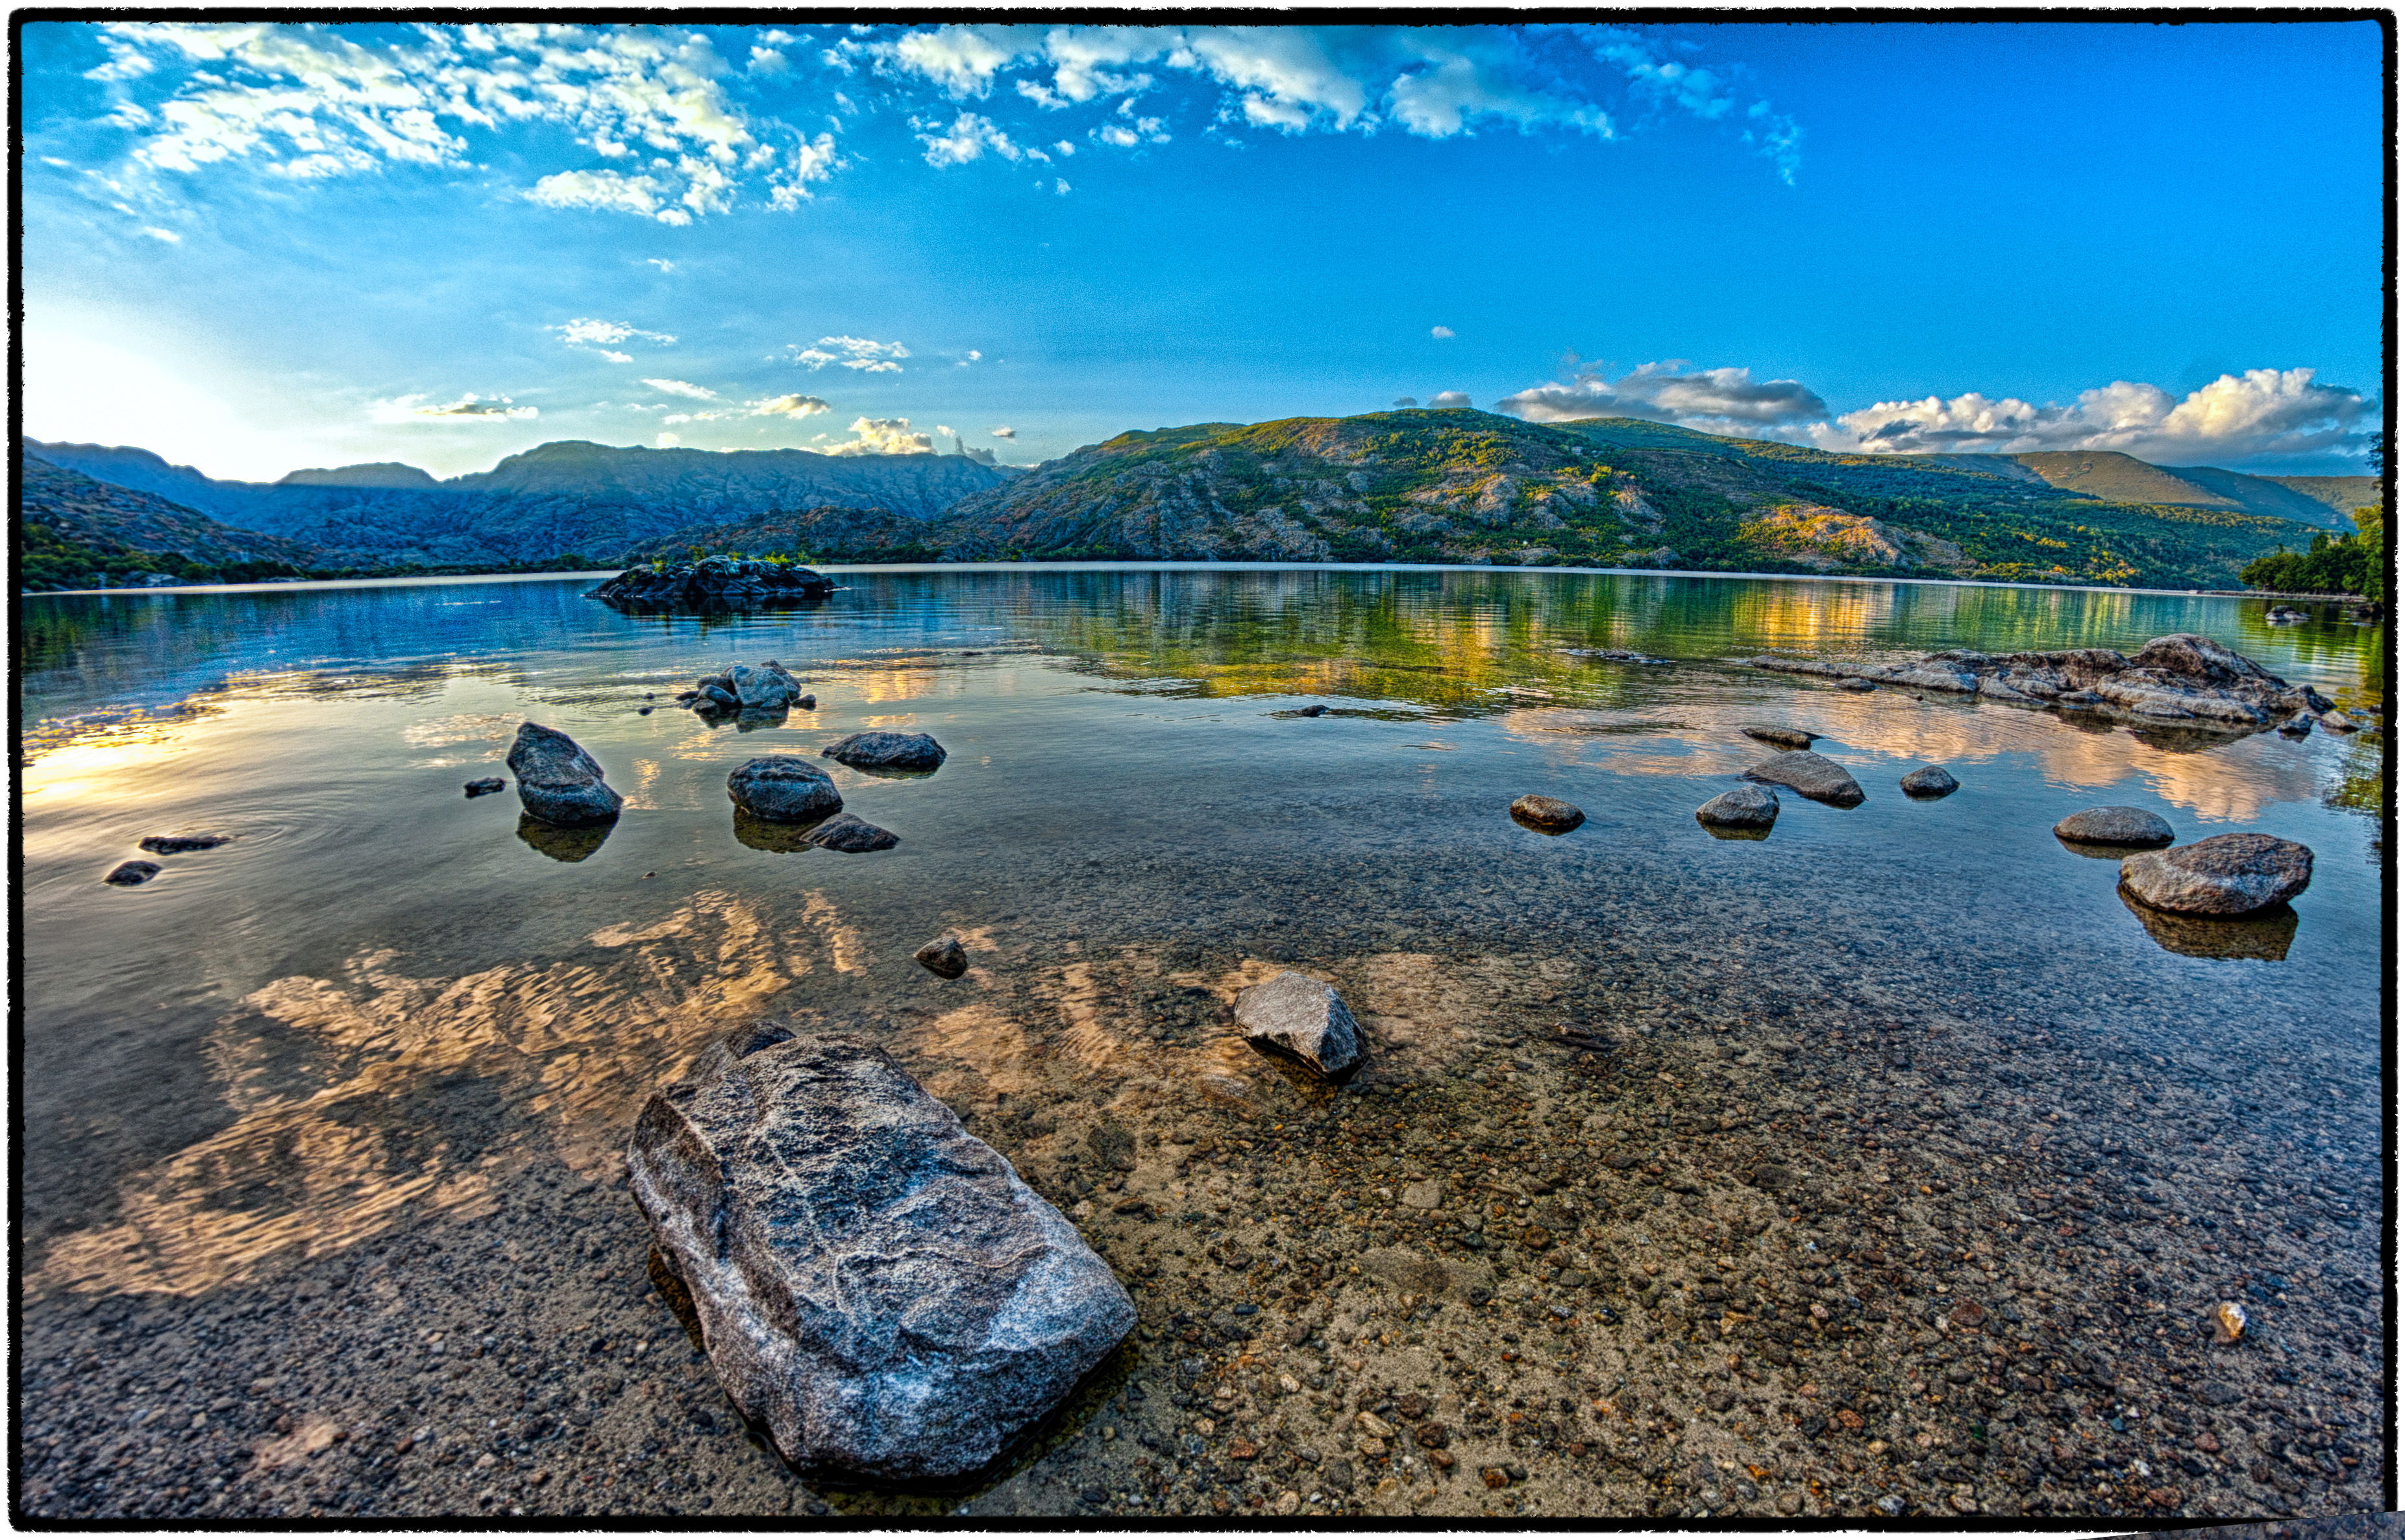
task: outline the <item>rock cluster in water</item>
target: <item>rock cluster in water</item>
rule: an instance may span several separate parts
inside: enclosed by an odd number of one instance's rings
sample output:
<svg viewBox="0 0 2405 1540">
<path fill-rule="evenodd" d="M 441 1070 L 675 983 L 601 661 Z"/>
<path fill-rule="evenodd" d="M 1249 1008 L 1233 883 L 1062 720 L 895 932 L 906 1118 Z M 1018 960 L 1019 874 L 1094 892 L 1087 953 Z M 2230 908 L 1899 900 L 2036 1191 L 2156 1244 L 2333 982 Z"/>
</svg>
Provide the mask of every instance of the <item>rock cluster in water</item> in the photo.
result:
<svg viewBox="0 0 2405 1540">
<path fill-rule="evenodd" d="M 979 1469 L 1052 1407 L 1135 1324 L 1136 1311 L 1122 1285 L 1070 1223 L 878 1046 L 848 1036 L 802 1037 L 765 1022 L 708 1048 L 685 1079 L 654 1094 L 640 1114 L 627 1156 L 632 1191 L 668 1262 L 689 1293 L 711 1364 L 729 1396 L 795 1463 L 886 1480 L 942 1479 Z"/>
<path fill-rule="evenodd" d="M 603 768 L 566 734 L 530 721 L 522 723 L 505 763 L 516 779 L 524 811 L 543 822 L 562 827 L 577 827 L 612 822 L 618 818 L 624 801 L 619 793 L 605 784 Z"/>
<path fill-rule="evenodd" d="M 724 716 L 739 713 L 781 713 L 795 706 L 813 709 L 816 698 L 803 693 L 800 681 L 773 658 L 754 667 L 734 663 L 720 674 L 698 677 L 694 689 L 676 695 L 675 701 L 706 715 Z"/>
<path fill-rule="evenodd" d="M 2021 705 L 2111 711 L 2145 721 L 2187 722 L 2242 732 L 2260 730 L 2301 712 L 2328 713 L 2333 704 L 2308 686 L 2291 685 L 2221 644 L 2193 634 L 2174 634 L 2151 640 L 2133 656 L 2103 648 L 1995 655 L 1965 651 L 1941 651 L 1879 664 L 1764 656 L 1750 660 L 1758 668 L 1835 679 L 1844 684 L 1893 685 L 1980 696 Z"/>
<path fill-rule="evenodd" d="M 720 553 L 696 561 L 628 568 L 587 595 L 611 605 L 643 609 L 734 608 L 745 605 L 823 598 L 837 591 L 833 581 L 807 567 Z"/>
</svg>

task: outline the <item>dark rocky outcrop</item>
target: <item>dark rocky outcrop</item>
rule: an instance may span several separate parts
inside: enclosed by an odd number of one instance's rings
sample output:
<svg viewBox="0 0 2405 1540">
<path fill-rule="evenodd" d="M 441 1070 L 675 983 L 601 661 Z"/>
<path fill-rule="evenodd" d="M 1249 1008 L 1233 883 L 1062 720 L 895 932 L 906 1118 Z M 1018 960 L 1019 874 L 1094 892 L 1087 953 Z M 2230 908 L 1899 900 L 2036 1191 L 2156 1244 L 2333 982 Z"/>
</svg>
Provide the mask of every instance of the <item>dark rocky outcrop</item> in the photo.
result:
<svg viewBox="0 0 2405 1540">
<path fill-rule="evenodd" d="M 148 881 L 159 874 L 162 868 L 156 862 L 130 859 L 110 871 L 103 879 L 105 884 L 123 887 L 138 886 Z"/>
<path fill-rule="evenodd" d="M 1906 795 L 1917 798 L 1933 799 L 1944 797 L 1960 789 L 1960 782 L 1941 766 L 1925 765 L 1901 777 L 1899 784 Z"/>
<path fill-rule="evenodd" d="M 1747 785 L 1737 787 L 1712 798 L 1697 809 L 1695 816 L 1701 822 L 1711 827 L 1744 830 L 1766 830 L 1774 825 L 1780 805 L 1775 794 L 1760 786 Z"/>
<path fill-rule="evenodd" d="M 482 796 L 499 793 L 505 791 L 508 783 L 502 777 L 478 777 L 464 783 L 465 797 L 471 799 Z"/>
<path fill-rule="evenodd" d="M 619 609 L 652 610 L 733 609 L 822 600 L 836 591 L 835 581 L 810 568 L 794 564 L 723 554 L 687 562 L 628 568 L 587 595 Z"/>
<path fill-rule="evenodd" d="M 965 952 L 957 937 L 948 934 L 928 942 L 914 953 L 914 959 L 938 976 L 949 980 L 961 978 L 967 971 L 968 961 Z"/>
<path fill-rule="evenodd" d="M 1327 984 L 1297 973 L 1285 971 L 1267 982 L 1244 990 L 1237 999 L 1235 1013 L 1238 1029 L 1248 1040 L 1297 1059 L 1326 1075 L 1337 1075 L 1357 1065 L 1362 1055 L 1362 1042 L 1358 1026 L 1338 993 Z"/>
<path fill-rule="evenodd" d="M 822 755 L 855 769 L 877 772 L 930 773 L 945 763 L 946 751 L 930 735 L 907 734 L 885 731 L 866 731 L 851 735 L 822 749 Z"/>
<path fill-rule="evenodd" d="M 522 805 L 528 815 L 559 827 L 577 827 L 614 821 L 619 816 L 624 798 L 605 783 L 602 767 L 567 735 L 530 721 L 522 724 L 505 763 L 517 780 Z"/>
<path fill-rule="evenodd" d="M 811 823 L 841 811 L 843 800 L 828 776 L 808 759 L 790 755 L 770 755 L 753 758 L 728 775 L 728 795 L 738 807 L 753 818 L 774 823 Z"/>
<path fill-rule="evenodd" d="M 2314 853 L 2303 845 L 2257 833 L 2230 833 L 2209 837 L 2187 846 L 2131 856 L 2121 863 L 2121 884 L 2139 900 L 2152 907 L 2184 915 L 2244 916 L 2285 903 L 2308 888 L 2312 875 Z"/>
<path fill-rule="evenodd" d="M 2054 826 L 2053 832 L 2060 840 L 2079 844 L 2137 847 L 2168 845 L 2176 837 L 2171 825 L 2158 815 L 2145 809 L 2122 806 L 2090 808 L 2066 817 Z"/>
<path fill-rule="evenodd" d="M 218 834 L 148 835 L 138 842 L 138 847 L 151 854 L 177 854 L 213 849 L 231 842 L 234 836 Z"/>
<path fill-rule="evenodd" d="M 1545 833 L 1559 834 L 1572 831 L 1584 821 L 1584 812 L 1574 805 L 1562 800 L 1532 793 L 1520 797 L 1510 805 L 1511 816 L 1523 825 Z"/>
<path fill-rule="evenodd" d="M 1137 1317 L 1124 1288 L 1066 1220 L 874 1043 L 841 1035 L 797 1038 L 780 1024 L 760 1024 L 707 1049 L 686 1078 L 654 1096 L 640 1113 L 627 1155 L 633 1196 L 653 1227 L 660 1253 L 690 1295 L 706 1351 L 725 1392 L 795 1464 L 892 1482 L 953 1478 L 986 1466 L 1119 1343 Z"/>
<path fill-rule="evenodd" d="M 828 819 L 811 829 L 806 837 L 806 843 L 812 847 L 845 853 L 863 853 L 891 848 L 899 844 L 898 835 L 846 812 Z"/>
<path fill-rule="evenodd" d="M 1839 807 L 1854 807 L 1865 799 L 1857 780 L 1837 763 L 1810 750 L 1796 750 L 1779 754 L 1743 772 L 1746 779 L 1787 788 L 1807 797 Z"/>
<path fill-rule="evenodd" d="M 2225 731 L 2254 732 L 2285 720 L 2300 710 L 2327 712 L 2332 704 L 2309 687 L 2290 684 L 2220 644 L 2191 633 L 2156 637 L 2132 656 L 2104 648 L 1998 655 L 1954 650 L 1877 663 L 1759 656 L 1751 663 L 1763 669 L 1967 694 L 2033 707 L 2065 707 L 2105 711 L 2144 721 L 2180 721 Z"/>
</svg>

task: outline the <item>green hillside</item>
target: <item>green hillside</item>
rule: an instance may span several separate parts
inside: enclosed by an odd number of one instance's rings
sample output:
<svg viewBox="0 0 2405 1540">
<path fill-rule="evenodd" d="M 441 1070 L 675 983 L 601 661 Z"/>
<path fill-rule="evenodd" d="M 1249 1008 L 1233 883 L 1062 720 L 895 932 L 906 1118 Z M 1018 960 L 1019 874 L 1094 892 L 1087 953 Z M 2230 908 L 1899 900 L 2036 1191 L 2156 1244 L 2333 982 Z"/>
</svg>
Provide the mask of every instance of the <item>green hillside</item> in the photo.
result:
<svg viewBox="0 0 2405 1540">
<path fill-rule="evenodd" d="M 1121 434 L 954 506 L 935 534 L 953 556 L 1413 561 L 1560 565 L 1655 565 L 1697 569 L 1913 575 L 2174 587 L 2235 586 L 2240 567 L 2267 551 L 2311 539 L 2301 524 L 2226 508 L 2099 500 L 2030 474 L 1903 455 L 1841 455 L 1619 418 L 1544 426 L 1482 412 L 1417 410 L 1246 425 L 1211 424 Z"/>
</svg>

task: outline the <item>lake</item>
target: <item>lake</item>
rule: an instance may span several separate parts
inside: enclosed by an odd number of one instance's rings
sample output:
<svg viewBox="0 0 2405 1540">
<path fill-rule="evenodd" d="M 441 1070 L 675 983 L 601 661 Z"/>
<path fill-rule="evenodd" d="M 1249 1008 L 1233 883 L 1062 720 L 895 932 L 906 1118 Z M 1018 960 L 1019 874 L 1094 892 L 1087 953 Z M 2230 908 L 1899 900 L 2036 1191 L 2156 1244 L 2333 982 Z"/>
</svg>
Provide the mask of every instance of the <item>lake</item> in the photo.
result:
<svg viewBox="0 0 2405 1540">
<path fill-rule="evenodd" d="M 712 1034 L 765 1013 L 868 1030 L 1065 1210 L 1131 1283 L 1146 1325 L 1035 1448 L 958 1504 L 978 1513 L 1192 1513 L 1891 1515 L 2339 1512 L 2380 1499 L 2381 735 L 2219 737 L 1888 690 L 1857 695 L 1743 665 L 1762 651 L 2119 648 L 2193 630 L 2355 707 L 2380 705 L 2385 632 L 2322 606 L 2305 625 L 2271 626 L 2259 600 L 2092 591 L 1534 570 L 1034 566 L 828 569 L 847 586 L 820 607 L 720 617 L 622 615 L 584 596 L 595 580 L 458 580 L 21 598 L 21 1253 L 28 1407 L 162 1406 L 143 1458 L 192 1469 L 168 1514 L 934 1512 L 926 1497 L 808 1486 L 740 1436 L 653 1286 L 618 1160 L 635 1109 Z M 2103 804 L 2157 811 L 2187 841 L 2242 829 L 2304 842 L 2317 864 L 2291 916 L 2220 927 L 2141 915 L 2051 824 Z M 871 855 L 758 848 L 738 837 L 724 783 L 736 765 L 875 727 L 933 733 L 950 757 L 928 778 L 830 769 L 849 809 L 901 836 Z M 1370 1069 L 1334 1094 L 1252 1054 L 1228 1028 L 1233 991 L 1289 965 L 1335 982 L 1371 1032 Z M 528 719 L 571 734 L 627 801 L 599 837 L 522 825 L 515 794 L 464 798 Z M 1767 753 L 1741 726 L 1805 727 L 1869 794 L 1849 811 L 1789 797 L 1768 839 L 1716 840 L 1692 813 Z M 1522 1477 L 1494 1486 L 1412 1452 L 1350 1453 L 1344 1415 L 1412 1393 Z M 669 701 L 699 674 L 777 658 L 818 697 L 775 724 L 710 724 Z M 26 1512 L 115 1517 L 107 1461 L 27 1435 Z M 2314 1471 L 2193 1457 L 2196 1434 L 2277 1428 L 2359 1451 Z M 132 889 L 99 881 L 148 834 L 233 834 Z M 1722 1272 L 1834 1306 L 1837 1317 L 1696 1305 Z M 1217 1375 L 1260 1464 L 1188 1428 Z M 1506 816 L 1528 791 L 1577 803 L 1587 822 L 1552 838 Z M 941 931 L 964 939 L 973 971 L 948 984 L 909 956 Z M 2199 1323 L 2224 1298 L 2256 1313 L 2243 1350 L 2217 1349 Z M 1109 1120 L 1136 1133 L 1136 1169 L 1099 1164 L 1085 1135 Z M 1906 800 L 1896 778 L 1933 763 L 1963 783 L 1941 802 Z M 345 1431 L 299 1457 L 252 1453 L 316 1420 Z M 1844 1448 L 1823 1440 L 1834 1386 L 1858 1398 Z M 1618 1045 L 1595 1056 L 1553 1042 L 1563 1020 Z M 1989 1331 L 2011 1372 L 1961 1344 Z"/>
</svg>

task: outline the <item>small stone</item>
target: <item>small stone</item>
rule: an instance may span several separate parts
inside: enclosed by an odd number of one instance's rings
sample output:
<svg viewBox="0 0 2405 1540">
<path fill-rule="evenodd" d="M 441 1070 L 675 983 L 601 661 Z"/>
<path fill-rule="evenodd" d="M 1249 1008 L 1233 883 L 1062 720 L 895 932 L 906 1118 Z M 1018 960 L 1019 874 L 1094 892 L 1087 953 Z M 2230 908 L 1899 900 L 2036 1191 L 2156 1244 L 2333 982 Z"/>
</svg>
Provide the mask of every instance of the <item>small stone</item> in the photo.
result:
<svg viewBox="0 0 2405 1540">
<path fill-rule="evenodd" d="M 1565 833 L 1576 828 L 1585 819 L 1582 809 L 1565 801 L 1538 794 L 1528 794 L 1518 798 L 1510 806 L 1511 815 L 1518 822 L 1539 832 L 1554 834 Z"/>
<path fill-rule="evenodd" d="M 822 749 L 822 757 L 831 758 L 851 768 L 873 771 L 923 773 L 935 771 L 945 761 L 946 752 L 933 737 L 924 734 L 906 734 L 883 731 L 855 733 Z"/>
<path fill-rule="evenodd" d="M 809 823 L 841 811 L 843 801 L 827 774 L 804 757 L 787 755 L 769 755 L 753 758 L 728 775 L 729 799 L 752 817 L 769 822 Z"/>
<path fill-rule="evenodd" d="M 138 842 L 138 847 L 152 854 L 177 854 L 212 849 L 231 842 L 233 836 L 216 834 L 147 836 Z M 495 789 L 499 789 L 503 783 L 497 780 L 492 783 Z"/>
<path fill-rule="evenodd" d="M 967 970 L 969 961 L 958 938 L 948 934 L 930 941 L 914 953 L 915 959 L 934 973 L 948 980 L 961 978 Z"/>
<path fill-rule="evenodd" d="M 2223 1345 L 2234 1344 L 2242 1338 L 2248 1326 L 2248 1317 L 2243 1306 L 2235 1302 L 2225 1301 L 2216 1305 L 2210 1313 L 2215 1341 Z"/>
<path fill-rule="evenodd" d="M 121 863 L 107 874 L 103 879 L 105 884 L 124 887 L 138 886 L 156 876 L 162 869 L 159 863 L 135 860 L 129 860 Z"/>
<path fill-rule="evenodd" d="M 497 793 L 506 790 L 507 782 L 503 777 L 492 777 L 474 779 L 464 783 L 465 797 L 473 798 Z"/>
<path fill-rule="evenodd" d="M 1961 783 L 1944 768 L 1934 765 L 1926 765 L 1901 777 L 1900 784 L 1906 795 L 1920 798 L 1936 798 L 1948 795 L 1958 790 Z"/>
<path fill-rule="evenodd" d="M 1293 714 L 1299 717 L 1316 718 L 1326 715 L 1329 708 L 1326 704 L 1315 704 L 1311 706 L 1300 708 Z"/>
<path fill-rule="evenodd" d="M 1859 678 L 1849 678 L 1837 681 L 1835 688 L 1839 690 L 1853 693 L 1869 693 L 1877 687 L 1869 680 Z"/>
<path fill-rule="evenodd" d="M 1305 1062 L 1324 1075 L 1335 1075 L 1356 1065 L 1361 1057 L 1360 1029 L 1337 992 L 1325 983 L 1293 972 L 1287 972 L 1244 991 L 1238 997 L 1235 1013 L 1238 1028 L 1249 1041 L 1275 1048 Z"/>
<path fill-rule="evenodd" d="M 2188 846 L 2129 857 L 2120 863 L 2121 882 L 2133 896 L 2151 906 L 2178 913 L 2226 916 L 2249 914 L 2286 902 L 2309 887 L 2314 853 L 2303 845 L 2257 833 L 2232 833 L 2214 836 Z"/>
<path fill-rule="evenodd" d="M 1769 829 L 1775 822 L 1780 806 L 1775 794 L 1760 786 L 1740 786 L 1713 798 L 1697 809 L 1695 816 L 1702 823 L 1711 826 L 1743 829 Z"/>
<path fill-rule="evenodd" d="M 1357 1415 L 1356 1423 L 1365 1435 L 1380 1440 L 1391 1440 L 1397 1434 L 1393 1426 L 1371 1412 L 1363 1411 Z"/>
<path fill-rule="evenodd" d="M 817 825 L 805 838 L 805 843 L 817 847 L 846 853 L 863 853 L 892 848 L 899 844 L 898 836 L 845 811 Z"/>
<path fill-rule="evenodd" d="M 1434 1210 L 1442 1205 L 1444 1186 L 1441 1181 L 1431 1179 L 1407 1184 L 1402 1190 L 1401 1200 L 1408 1207 L 1422 1210 Z"/>
<path fill-rule="evenodd" d="M 1779 754 L 1743 772 L 1746 779 L 1784 787 L 1800 794 L 1836 807 L 1853 807 L 1865 800 L 1860 785 L 1845 768 L 1827 757 L 1807 749 Z"/>
<path fill-rule="evenodd" d="M 1745 735 L 1780 749 L 1798 750 L 1809 749 L 1811 745 L 1821 735 L 1801 730 L 1780 726 L 1745 726 L 1741 730 Z"/>
<path fill-rule="evenodd" d="M 2309 735 L 2317 719 L 2314 713 L 2309 710 L 2300 710 L 2282 722 L 2277 730 L 2282 735 L 2300 739 Z"/>
<path fill-rule="evenodd" d="M 2171 826 L 2158 815 L 2144 809 L 2123 806 L 2091 808 L 2068 816 L 2053 827 L 2057 838 L 2072 843 L 2138 846 L 2169 844 L 2176 837 Z"/>
<path fill-rule="evenodd" d="M 2321 714 L 2317 721 L 2326 731 L 2343 735 L 2356 733 L 2360 729 L 2358 724 L 2340 711 L 2333 709 Z"/>
<path fill-rule="evenodd" d="M 818 704 L 814 694 L 806 693 L 800 696 L 795 704 L 801 709 L 809 710 L 815 710 Z"/>
</svg>

